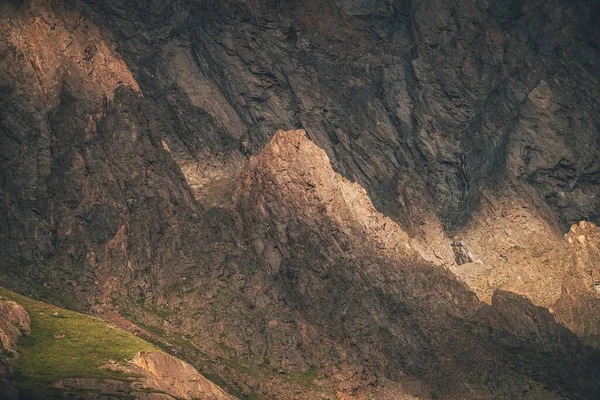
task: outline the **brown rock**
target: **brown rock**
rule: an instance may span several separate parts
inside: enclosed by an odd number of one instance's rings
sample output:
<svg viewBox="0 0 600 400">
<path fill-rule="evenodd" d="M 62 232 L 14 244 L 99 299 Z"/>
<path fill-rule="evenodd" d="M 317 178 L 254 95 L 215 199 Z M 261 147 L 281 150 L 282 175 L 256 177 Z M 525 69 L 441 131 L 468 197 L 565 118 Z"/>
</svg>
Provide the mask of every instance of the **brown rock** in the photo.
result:
<svg viewBox="0 0 600 400">
<path fill-rule="evenodd" d="M 17 342 L 18 338 L 29 333 L 30 329 L 30 317 L 26 310 L 17 303 L 0 298 L 0 344 L 3 349 L 17 355 Z"/>
<path fill-rule="evenodd" d="M 145 376 L 138 385 L 143 388 L 147 388 L 162 391 L 177 398 L 189 399 L 224 400 L 233 398 L 203 376 L 194 368 L 190 365 L 172 356 L 162 353 L 138 353 L 125 368 L 127 372 L 140 374 Z"/>
<path fill-rule="evenodd" d="M 113 363 L 105 365 L 103 368 L 140 376 L 133 382 L 110 380 L 102 380 L 82 378 L 63 379 L 54 383 L 53 386 L 60 389 L 80 389 L 96 391 L 101 393 L 88 398 L 99 399 L 105 396 L 129 396 L 139 400 L 195 399 L 212 400 L 220 400 L 235 399 L 220 388 L 208 380 L 190 365 L 172 356 L 161 353 L 139 353 L 125 365 Z M 148 393 L 154 390 L 158 393 Z"/>
<path fill-rule="evenodd" d="M 15 358 L 18 357 L 17 344 L 18 338 L 30 332 L 30 317 L 26 310 L 18 304 L 4 299 L 0 296 L 0 352 L 11 352 Z M 5 360 L 3 355 L 0 354 L 0 398 L 8 400 L 17 399 L 17 393 L 11 382 L 8 381 L 7 376 L 12 371 L 13 365 Z"/>
<path fill-rule="evenodd" d="M 268 359 L 276 370 L 307 371 L 312 364 L 324 369 L 350 363 L 356 373 L 344 385 L 358 391 L 417 378 L 438 398 L 511 398 L 552 391 L 574 397 L 599 398 L 595 368 L 586 368 L 595 355 L 559 329 L 551 318 L 521 298 L 497 301 L 494 317 L 478 320 L 478 310 L 488 310 L 469 291 L 490 302 L 498 288 L 526 295 L 535 305 L 554 309 L 559 320 L 586 339 L 597 333 L 596 273 L 585 254 L 594 254 L 595 239 L 584 232 L 566 239 L 575 247 L 563 249 L 562 230 L 583 219 L 599 222 L 599 185 L 597 9 L 591 1 L 390 1 L 368 0 L 127 2 L 116 0 L 17 0 L 0 2 L 0 272 L 2 281 L 34 293 L 74 294 L 75 305 L 98 313 L 124 307 L 144 324 L 187 335 L 211 357 L 244 357 L 256 365 Z M 297 390 L 278 376 L 260 387 L 283 398 L 314 396 L 309 384 Z M 250 373 L 220 365 L 214 367 L 245 389 L 256 386 Z M 304 127 L 318 148 L 295 133 L 272 135 L 291 126 Z M 245 159 L 267 145 L 266 151 L 248 164 Z M 498 188 L 487 200 L 482 189 Z M 471 288 L 456 280 L 448 270 L 463 278 Z M 454 241 L 464 244 L 457 253 L 451 248 Z"/>
</svg>

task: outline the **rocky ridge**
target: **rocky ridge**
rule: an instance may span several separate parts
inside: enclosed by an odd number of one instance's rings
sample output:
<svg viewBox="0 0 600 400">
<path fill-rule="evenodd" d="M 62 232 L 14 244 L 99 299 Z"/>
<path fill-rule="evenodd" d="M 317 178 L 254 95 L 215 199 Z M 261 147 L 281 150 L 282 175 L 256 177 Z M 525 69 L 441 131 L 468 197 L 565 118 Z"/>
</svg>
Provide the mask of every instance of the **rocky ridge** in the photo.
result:
<svg viewBox="0 0 600 400">
<path fill-rule="evenodd" d="M 286 378 L 316 370 L 319 388 L 342 394 L 459 398 L 501 396 L 594 397 L 594 352 L 581 343 L 597 346 L 598 317 L 596 279 L 598 162 L 597 8 L 590 2 L 510 2 L 352 1 L 152 2 L 32 0 L 0 3 L 0 147 L 0 233 L 1 281 L 14 288 L 96 313 L 117 312 L 168 335 L 178 334 L 205 354 L 188 353 L 190 363 L 208 363 L 223 379 L 241 382 L 242 391 L 292 398 L 314 398 L 316 388 Z M 312 142 L 298 132 L 274 133 L 294 126 L 305 128 Z"/>
</svg>

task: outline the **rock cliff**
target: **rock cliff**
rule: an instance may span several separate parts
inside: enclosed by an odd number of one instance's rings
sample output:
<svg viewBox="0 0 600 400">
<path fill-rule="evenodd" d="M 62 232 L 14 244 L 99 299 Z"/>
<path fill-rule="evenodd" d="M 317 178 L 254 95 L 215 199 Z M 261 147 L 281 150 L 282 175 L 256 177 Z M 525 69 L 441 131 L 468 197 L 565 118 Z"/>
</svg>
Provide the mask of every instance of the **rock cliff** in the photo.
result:
<svg viewBox="0 0 600 400">
<path fill-rule="evenodd" d="M 227 0 L 223 1 L 179 0 L 139 2 L 124 0 L 13 0 L 0 3 L 0 283 L 81 311 L 129 318 L 192 364 L 248 394 L 308 399 L 351 395 L 382 398 L 597 398 L 599 296 L 598 253 L 600 194 L 599 89 L 599 10 L 594 2 L 427 0 Z"/>
</svg>

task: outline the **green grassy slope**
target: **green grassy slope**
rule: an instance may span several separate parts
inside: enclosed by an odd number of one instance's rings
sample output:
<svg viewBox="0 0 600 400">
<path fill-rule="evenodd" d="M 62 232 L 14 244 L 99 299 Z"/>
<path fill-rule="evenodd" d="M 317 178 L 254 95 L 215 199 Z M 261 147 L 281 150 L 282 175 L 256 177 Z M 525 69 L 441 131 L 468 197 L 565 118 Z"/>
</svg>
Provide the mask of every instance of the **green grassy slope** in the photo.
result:
<svg viewBox="0 0 600 400">
<path fill-rule="evenodd" d="M 29 312 L 31 319 L 31 335 L 19 339 L 18 345 L 20 356 L 16 363 L 15 372 L 11 378 L 17 388 L 21 399 L 42 399 L 57 398 L 58 391 L 49 387 L 50 383 L 66 378 L 88 378 L 130 380 L 136 378 L 122 373 L 97 369 L 111 360 L 119 363 L 125 362 L 141 351 L 161 351 L 149 343 L 129 333 L 116 328 L 97 318 L 66 310 L 25 297 L 0 287 L 0 295 L 21 305 Z"/>
</svg>

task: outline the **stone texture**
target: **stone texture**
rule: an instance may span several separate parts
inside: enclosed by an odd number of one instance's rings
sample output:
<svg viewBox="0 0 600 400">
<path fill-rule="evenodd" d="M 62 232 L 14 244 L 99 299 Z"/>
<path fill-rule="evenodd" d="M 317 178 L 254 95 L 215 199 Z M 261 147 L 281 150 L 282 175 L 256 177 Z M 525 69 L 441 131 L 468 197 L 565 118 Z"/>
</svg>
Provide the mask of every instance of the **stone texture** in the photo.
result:
<svg viewBox="0 0 600 400">
<path fill-rule="evenodd" d="M 561 234 L 582 219 L 599 222 L 598 63 L 598 8 L 590 1 L 473 1 L 284 0 L 220 1 L 26 0 L 0 3 L 0 282 L 28 293 L 72 293 L 75 307 L 99 313 L 119 311 L 144 324 L 183 336 L 206 354 L 185 353 L 192 364 L 215 360 L 206 367 L 245 390 L 287 398 L 315 398 L 315 387 L 293 385 L 279 373 L 257 377 L 251 370 L 229 367 L 240 359 L 290 373 L 316 366 L 321 390 L 364 396 L 397 392 L 418 398 L 598 397 L 597 353 L 580 342 L 597 345 L 596 228 L 583 223 L 564 239 Z M 275 133 L 290 128 L 304 128 L 310 141 L 301 132 Z"/>
<path fill-rule="evenodd" d="M 138 400 L 163 400 L 180 399 L 225 400 L 234 398 L 208 380 L 190 365 L 170 355 L 159 353 L 138 353 L 125 366 L 113 363 L 105 365 L 103 368 L 124 372 L 137 377 L 134 382 L 110 380 L 101 380 L 86 378 L 75 378 L 63 379 L 54 383 L 53 387 L 70 390 L 89 390 L 98 394 L 83 395 L 85 399 L 91 399 L 106 398 L 102 396 L 115 396 L 119 398 L 134 398 Z"/>
<path fill-rule="evenodd" d="M 30 330 L 30 317 L 26 310 L 21 306 L 5 299 L 0 296 L 0 350 L 3 352 L 0 355 L 0 398 L 8 400 L 17 399 L 17 392 L 8 378 L 8 374 L 13 371 L 14 361 L 19 355 L 17 349 L 17 342 L 18 338 L 28 334 Z M 10 353 L 10 359 L 6 356 Z"/>
</svg>

